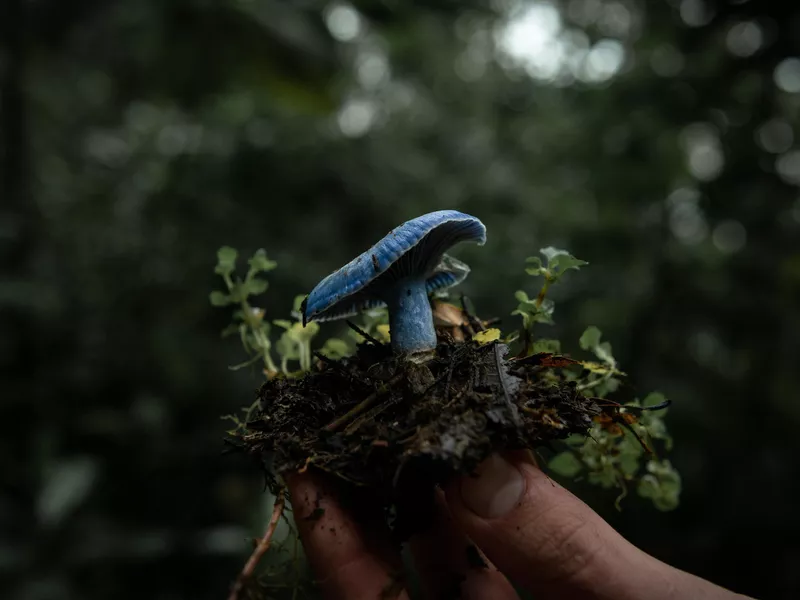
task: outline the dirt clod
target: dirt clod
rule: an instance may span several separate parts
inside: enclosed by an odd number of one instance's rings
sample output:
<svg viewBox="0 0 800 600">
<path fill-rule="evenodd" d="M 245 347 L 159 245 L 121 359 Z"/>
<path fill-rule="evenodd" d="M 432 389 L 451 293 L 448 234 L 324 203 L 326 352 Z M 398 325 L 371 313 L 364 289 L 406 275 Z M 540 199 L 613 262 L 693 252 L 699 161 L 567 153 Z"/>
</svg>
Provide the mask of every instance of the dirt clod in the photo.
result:
<svg viewBox="0 0 800 600">
<path fill-rule="evenodd" d="M 235 446 L 264 460 L 269 466 L 269 487 L 277 486 L 274 475 L 314 467 L 361 488 L 390 513 L 394 531 L 402 540 L 415 529 L 423 528 L 433 515 L 433 489 L 455 475 L 470 473 L 495 450 L 534 449 L 574 433 L 585 433 L 601 410 L 593 399 L 585 397 L 562 375 L 570 360 L 559 361 L 550 355 L 521 359 L 507 358 L 507 347 L 497 342 L 481 345 L 474 341 L 456 342 L 446 334 L 431 358 L 420 364 L 392 356 L 386 347 L 372 342 L 361 344 L 355 356 L 337 361 L 320 360 L 313 371 L 301 378 L 276 377 L 265 382 L 259 390 L 259 408 Z"/>
</svg>

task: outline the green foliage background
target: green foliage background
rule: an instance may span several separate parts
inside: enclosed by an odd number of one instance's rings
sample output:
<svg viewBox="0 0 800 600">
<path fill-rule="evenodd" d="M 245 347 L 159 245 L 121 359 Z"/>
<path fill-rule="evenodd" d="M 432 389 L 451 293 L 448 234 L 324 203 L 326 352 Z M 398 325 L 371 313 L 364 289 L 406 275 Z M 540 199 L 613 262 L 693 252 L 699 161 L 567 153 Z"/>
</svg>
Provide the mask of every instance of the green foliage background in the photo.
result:
<svg viewBox="0 0 800 600">
<path fill-rule="evenodd" d="M 632 382 L 631 399 L 657 388 L 673 401 L 668 420 L 675 446 L 671 459 L 683 477 L 681 507 L 666 514 L 632 501 L 618 514 L 603 490 L 577 489 L 631 540 L 660 558 L 734 589 L 763 598 L 792 598 L 800 591 L 795 485 L 800 473 L 798 356 L 800 352 L 800 156 L 796 151 L 800 81 L 794 57 L 800 54 L 797 9 L 780 2 L 573 0 L 550 4 L 561 17 L 533 2 L 355 1 L 348 5 L 319 2 L 162 0 L 7 0 L 0 5 L 0 199 L 0 359 L 2 363 L 0 461 L 0 588 L 5 599 L 221 598 L 249 550 L 246 538 L 263 528 L 262 484 L 250 463 L 221 455 L 222 415 L 250 402 L 260 368 L 225 369 L 241 359 L 239 340 L 219 337 L 228 316 L 209 307 L 214 252 L 227 244 L 249 256 L 262 246 L 281 267 L 270 274 L 267 315 L 288 317 L 294 298 L 402 221 L 430 210 L 453 207 L 479 216 L 489 228 L 487 246 L 458 250 L 473 272 L 462 287 L 483 315 L 512 320 L 514 291 L 526 288 L 525 259 L 545 246 L 565 247 L 593 265 L 553 289 L 557 310 L 551 338 L 578 341 L 586 324 L 598 325 Z M 532 5 L 555 38 L 570 58 L 553 77 L 497 49 Z M 586 45 L 625 50 L 623 68 L 605 81 L 588 81 Z"/>
</svg>

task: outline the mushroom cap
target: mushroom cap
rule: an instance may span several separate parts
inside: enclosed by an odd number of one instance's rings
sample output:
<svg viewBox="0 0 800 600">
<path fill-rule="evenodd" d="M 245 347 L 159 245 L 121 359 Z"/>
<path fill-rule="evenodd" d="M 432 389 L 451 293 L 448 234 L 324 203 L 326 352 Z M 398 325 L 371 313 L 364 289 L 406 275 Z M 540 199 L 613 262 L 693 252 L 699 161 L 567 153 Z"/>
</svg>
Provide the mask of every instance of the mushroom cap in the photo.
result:
<svg viewBox="0 0 800 600">
<path fill-rule="evenodd" d="M 426 280 L 427 293 L 431 294 L 457 285 L 465 279 L 471 270 L 466 263 L 444 253 L 442 259 L 434 271 Z M 386 307 L 386 302 L 376 297 L 372 297 L 362 293 L 353 295 L 339 302 L 335 310 L 329 309 L 312 319 L 321 322 L 331 321 L 350 317 L 367 310 Z"/>
<path fill-rule="evenodd" d="M 428 294 L 463 282 L 469 272 L 467 265 L 445 254 L 446 250 L 458 243 L 468 241 L 483 245 L 486 240 L 485 226 L 478 218 L 453 210 L 443 210 L 426 214 L 406 222 L 393 230 L 371 248 L 346 265 L 324 278 L 307 297 L 302 308 L 304 322 L 333 320 L 351 316 L 362 310 L 383 306 L 385 302 L 381 295 L 395 282 L 408 277 L 425 278 Z"/>
</svg>

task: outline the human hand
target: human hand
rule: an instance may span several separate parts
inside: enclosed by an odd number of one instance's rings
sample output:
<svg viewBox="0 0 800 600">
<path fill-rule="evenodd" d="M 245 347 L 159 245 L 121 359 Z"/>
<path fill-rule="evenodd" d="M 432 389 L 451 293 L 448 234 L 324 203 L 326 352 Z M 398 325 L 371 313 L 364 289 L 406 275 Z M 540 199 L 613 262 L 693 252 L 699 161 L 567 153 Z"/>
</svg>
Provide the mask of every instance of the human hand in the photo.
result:
<svg viewBox="0 0 800 600">
<path fill-rule="evenodd" d="M 589 507 L 526 460 L 525 453 L 512 453 L 502 456 L 493 455 L 479 467 L 477 477 L 464 477 L 452 483 L 437 498 L 437 517 L 431 529 L 412 538 L 410 548 L 425 591 L 430 598 L 455 597 L 460 582 L 461 599 L 470 600 L 510 600 L 519 598 L 509 581 L 535 594 L 536 600 L 561 599 L 635 599 L 662 600 L 685 599 L 729 600 L 746 598 L 656 560 L 626 541 Z M 401 560 L 379 515 L 351 514 L 338 503 L 331 482 L 318 474 L 289 475 L 287 478 L 300 537 L 325 598 L 355 600 L 410 597 L 403 584 Z M 468 552 L 474 543 L 480 550 L 483 561 L 477 551 Z"/>
</svg>

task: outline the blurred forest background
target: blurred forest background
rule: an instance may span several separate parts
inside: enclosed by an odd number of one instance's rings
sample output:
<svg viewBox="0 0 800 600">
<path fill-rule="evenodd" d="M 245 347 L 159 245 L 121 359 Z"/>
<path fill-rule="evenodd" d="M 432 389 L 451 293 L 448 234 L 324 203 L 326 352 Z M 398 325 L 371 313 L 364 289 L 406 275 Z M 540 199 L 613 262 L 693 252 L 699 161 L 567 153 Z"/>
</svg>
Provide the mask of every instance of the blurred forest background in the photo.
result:
<svg viewBox="0 0 800 600">
<path fill-rule="evenodd" d="M 665 561 L 757 598 L 800 598 L 800 521 L 797 502 L 800 474 L 800 190 L 800 10 L 794 2 L 681 0 L 418 0 L 294 0 L 3 0 L 0 4 L 0 358 L 4 372 L 0 389 L 0 594 L 5 600 L 222 599 L 264 524 L 261 476 L 247 459 L 222 455 L 223 415 L 251 403 L 260 374 L 226 369 L 243 358 L 237 340 L 219 338 L 229 313 L 209 306 L 216 248 L 228 243 L 248 254 L 261 246 L 278 262 L 265 307 L 273 319 L 287 316 L 294 298 L 408 218 L 436 209 L 456 208 L 480 217 L 488 227 L 489 244 L 457 251 L 474 271 L 462 287 L 485 317 L 498 316 L 515 328 L 513 291 L 531 286 L 523 259 L 555 244 L 592 263 L 556 289 L 556 335 L 573 352 L 585 325 L 600 326 L 640 394 L 659 389 L 675 402 L 667 421 L 677 443 L 672 458 L 685 479 L 681 507 L 661 514 L 647 502 L 629 497 L 621 514 L 613 510 L 613 493 L 578 490 L 631 541 Z"/>
</svg>

